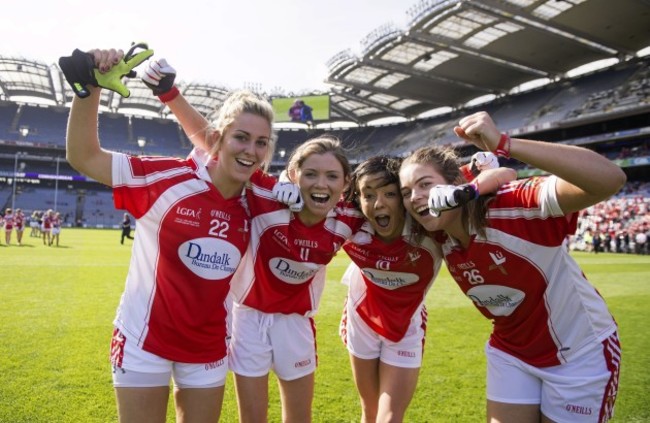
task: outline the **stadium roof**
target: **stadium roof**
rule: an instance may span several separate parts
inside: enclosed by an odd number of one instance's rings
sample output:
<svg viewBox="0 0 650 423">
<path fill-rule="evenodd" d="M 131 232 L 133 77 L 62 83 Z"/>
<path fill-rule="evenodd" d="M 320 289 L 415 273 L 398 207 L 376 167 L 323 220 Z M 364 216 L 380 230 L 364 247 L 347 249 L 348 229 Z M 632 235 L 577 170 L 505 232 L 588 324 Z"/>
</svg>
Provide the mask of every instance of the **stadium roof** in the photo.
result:
<svg viewBox="0 0 650 423">
<path fill-rule="evenodd" d="M 361 55 L 355 55 L 349 48 L 329 59 L 327 82 L 332 84 L 331 121 L 353 121 L 360 124 L 384 117 L 413 118 L 424 112 L 441 107 L 459 107 L 472 100 L 487 95 L 505 95 L 521 84 L 540 79 L 559 80 L 576 67 L 604 59 L 628 60 L 634 56 L 636 52 L 650 45 L 650 2 L 646 0 L 464 0 L 422 0 L 405 12 L 410 20 L 405 29 L 386 23 L 361 40 Z M 29 96 L 48 100 L 55 104 L 64 105 L 70 101 L 73 95 L 56 65 L 0 56 L 0 98 L 12 100 L 16 97 Z M 127 99 L 106 90 L 101 103 L 109 109 L 119 112 L 125 109 L 144 110 L 165 116 L 168 112 L 139 80 L 128 80 L 127 84 L 132 94 Z M 214 85 L 185 84 L 178 83 L 190 102 L 207 115 L 221 104 L 228 92 L 225 87 Z"/>
</svg>

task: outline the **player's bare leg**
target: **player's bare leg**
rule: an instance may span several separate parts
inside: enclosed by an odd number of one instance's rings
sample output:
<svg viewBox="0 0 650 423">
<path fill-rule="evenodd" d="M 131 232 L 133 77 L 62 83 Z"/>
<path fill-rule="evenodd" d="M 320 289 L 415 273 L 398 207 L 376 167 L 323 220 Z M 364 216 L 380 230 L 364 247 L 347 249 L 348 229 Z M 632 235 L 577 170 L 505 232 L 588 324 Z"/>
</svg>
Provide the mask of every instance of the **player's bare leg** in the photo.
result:
<svg viewBox="0 0 650 423">
<path fill-rule="evenodd" d="M 260 377 L 250 377 L 239 375 L 235 373 L 234 377 L 237 396 L 239 419 L 239 423 L 258 423 L 267 421 L 268 395 L 268 374 Z"/>
<path fill-rule="evenodd" d="M 181 389 L 177 388 L 174 391 L 177 423 L 212 423 L 219 420 L 224 396 L 225 386 L 211 388 L 185 388 Z"/>
<path fill-rule="evenodd" d="M 360 398 L 360 403 L 362 410 L 361 423 L 372 423 L 376 422 L 379 402 L 379 359 L 361 359 L 350 354 L 350 360 L 354 379 Z"/>
<path fill-rule="evenodd" d="M 540 406 L 536 404 L 531 405 L 513 404 L 504 403 L 488 400 L 487 403 L 487 423 L 503 423 L 507 422 L 528 423 L 551 423 L 552 421 L 542 417 L 540 410 Z"/>
<path fill-rule="evenodd" d="M 118 410 L 118 418 L 120 423 L 139 423 L 143 422 L 156 423 L 165 423 L 166 419 L 168 398 L 169 396 L 169 387 L 153 387 L 151 388 L 115 388 Z"/>
<path fill-rule="evenodd" d="M 379 366 L 379 399 L 376 422 L 402 422 L 407 408 L 414 394 L 417 384 L 420 368 L 410 368 L 398 367 L 387 364 L 380 361 Z"/>
<path fill-rule="evenodd" d="M 284 423 L 306 423 L 311 422 L 311 418 L 312 404 L 314 392 L 314 373 L 313 373 L 291 381 L 279 380 L 280 391 L 282 406 L 282 417 Z"/>
</svg>

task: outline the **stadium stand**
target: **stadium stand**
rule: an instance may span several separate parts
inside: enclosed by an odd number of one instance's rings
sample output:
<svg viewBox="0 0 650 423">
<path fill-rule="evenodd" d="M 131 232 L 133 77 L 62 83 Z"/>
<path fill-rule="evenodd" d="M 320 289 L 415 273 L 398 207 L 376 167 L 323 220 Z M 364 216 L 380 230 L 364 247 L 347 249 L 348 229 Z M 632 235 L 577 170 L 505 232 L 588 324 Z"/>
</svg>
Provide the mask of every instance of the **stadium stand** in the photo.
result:
<svg viewBox="0 0 650 423">
<path fill-rule="evenodd" d="M 295 147 L 310 137 L 328 133 L 341 139 L 353 164 L 375 154 L 404 155 L 418 147 L 432 143 L 453 146 L 466 161 L 476 149 L 459 142 L 452 129 L 460 117 L 481 110 L 489 111 L 500 127 L 511 135 L 586 146 L 616 161 L 626 172 L 634 196 L 648 199 L 648 191 L 635 191 L 650 181 L 650 56 L 635 53 L 650 45 L 647 17 L 650 12 L 649 3 L 630 0 L 617 1 L 615 13 L 606 1 L 559 2 L 543 0 L 505 1 L 422 0 L 407 10 L 408 28 L 381 25 L 361 41 L 362 53 L 357 56 L 348 49 L 329 59 L 327 81 L 332 83 L 330 119 L 312 127 L 277 129 L 277 147 L 270 171 L 278 174 Z M 19 206 L 30 214 L 32 208 L 56 208 L 69 215 L 68 223 L 90 226 L 118 225 L 121 213 L 114 211 L 109 189 L 76 173 L 65 161 L 65 129 L 69 102 L 73 94 L 65 83 L 53 84 L 53 80 L 63 81 L 59 68 L 38 62 L 0 56 L 0 206 Z M 103 147 L 132 154 L 185 156 L 190 150 L 189 141 L 169 112 L 139 80 L 128 80 L 131 96 L 127 99 L 105 90 L 102 95 L 99 132 Z M 187 99 L 209 119 L 228 93 L 222 86 L 177 82 Z M 604 68 L 569 77 L 571 69 L 599 60 L 610 60 Z M 512 161 L 507 161 L 523 176 L 539 173 Z M 544 78 L 549 84 L 523 90 L 522 84 Z M 401 123 L 374 125 L 371 121 L 389 117 L 402 119 Z M 430 118 L 420 115 L 443 106 L 449 111 Z M 473 100 L 489 95 L 492 100 L 476 104 Z M 353 124 L 342 129 L 329 124 L 341 122 Z M 597 22 L 608 22 L 606 32 Z M 146 141 L 144 147 L 138 146 L 138 138 Z"/>
</svg>

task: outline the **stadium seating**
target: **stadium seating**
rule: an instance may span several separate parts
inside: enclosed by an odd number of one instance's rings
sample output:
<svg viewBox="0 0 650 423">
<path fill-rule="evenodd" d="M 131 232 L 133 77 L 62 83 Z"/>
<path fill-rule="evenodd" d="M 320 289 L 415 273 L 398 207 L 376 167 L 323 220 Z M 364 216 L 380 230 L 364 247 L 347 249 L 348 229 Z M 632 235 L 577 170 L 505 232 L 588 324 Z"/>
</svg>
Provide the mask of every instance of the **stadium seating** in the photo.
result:
<svg viewBox="0 0 650 423">
<path fill-rule="evenodd" d="M 294 148 L 309 138 L 324 134 L 337 136 L 349 152 L 348 159 L 355 164 L 375 154 L 404 155 L 419 147 L 433 143 L 457 147 L 466 160 L 474 151 L 464 148 L 452 131 L 460 117 L 481 110 L 487 110 L 501 128 L 515 135 L 521 134 L 550 141 L 586 145 L 613 160 L 619 160 L 631 180 L 648 181 L 650 173 L 650 140 L 646 134 L 650 131 L 650 69 L 646 60 L 612 68 L 509 96 L 501 96 L 488 103 L 456 110 L 438 116 L 382 126 L 364 126 L 342 129 L 282 129 L 277 131 L 277 146 L 271 169 L 276 175 L 283 168 Z M 27 212 L 55 207 L 64 214 L 68 214 L 70 224 L 77 221 L 86 226 L 113 226 L 119 224 L 121 214 L 113 208 L 111 193 L 99 183 L 87 182 L 63 160 L 57 164 L 55 157 L 63 158 L 65 154 L 65 133 L 68 109 L 60 106 L 47 107 L 1 100 L 0 105 L 0 179 L 0 205 L 10 205 L 13 195 L 13 167 L 20 162 L 22 171 L 34 175 L 50 175 L 36 184 L 18 180 L 15 204 Z M 108 149 L 134 154 L 185 156 L 192 147 L 175 120 L 126 115 L 103 111 L 99 114 L 99 134 L 102 146 Z M 62 179 L 55 194 L 52 175 L 58 174 Z M 143 149 L 137 143 L 138 137 L 147 140 Z M 21 126 L 29 128 L 29 133 L 23 136 L 19 130 Z M 16 154 L 29 154 L 18 160 Z M 511 166 L 518 166 L 517 162 L 507 162 Z"/>
</svg>

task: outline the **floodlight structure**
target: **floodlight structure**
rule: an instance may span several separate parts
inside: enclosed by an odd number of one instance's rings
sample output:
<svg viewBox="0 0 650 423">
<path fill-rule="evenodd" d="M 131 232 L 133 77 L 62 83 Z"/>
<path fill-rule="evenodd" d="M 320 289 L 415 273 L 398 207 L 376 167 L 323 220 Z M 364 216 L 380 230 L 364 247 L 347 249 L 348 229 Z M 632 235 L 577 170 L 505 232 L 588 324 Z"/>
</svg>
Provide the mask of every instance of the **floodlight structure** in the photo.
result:
<svg viewBox="0 0 650 423">
<path fill-rule="evenodd" d="M 138 137 L 137 139 L 137 143 L 141 151 L 141 155 L 144 155 L 144 147 L 146 146 L 147 142 L 146 138 L 142 137 Z"/>
</svg>

